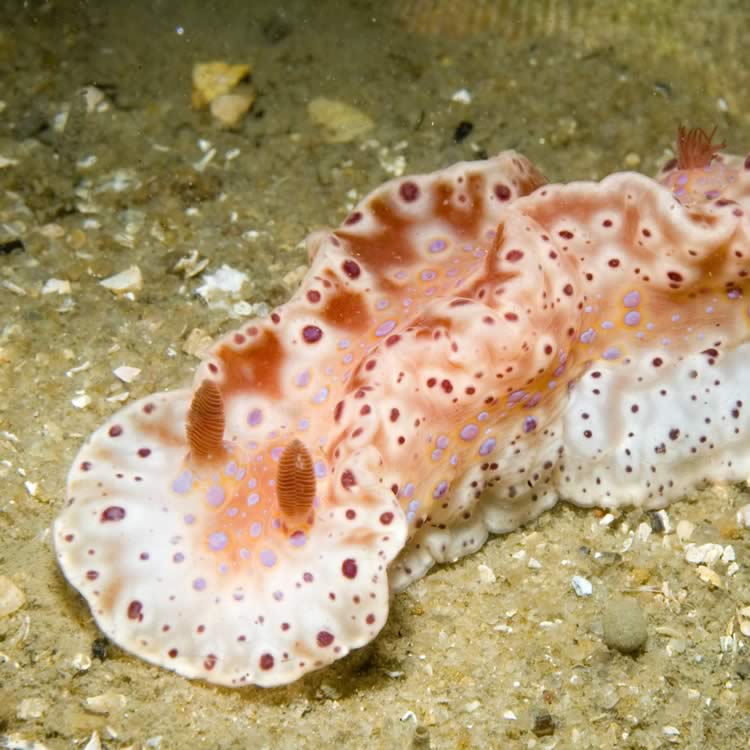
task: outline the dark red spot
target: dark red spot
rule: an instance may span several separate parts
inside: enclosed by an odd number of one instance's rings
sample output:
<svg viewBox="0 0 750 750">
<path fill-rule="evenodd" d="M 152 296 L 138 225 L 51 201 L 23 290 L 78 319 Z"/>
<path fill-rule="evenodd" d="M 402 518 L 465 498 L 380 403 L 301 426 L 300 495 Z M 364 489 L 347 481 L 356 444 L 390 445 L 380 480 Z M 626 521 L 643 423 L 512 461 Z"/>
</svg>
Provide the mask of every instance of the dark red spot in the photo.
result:
<svg viewBox="0 0 750 750">
<path fill-rule="evenodd" d="M 603 226 L 608 228 L 612 226 L 613 222 L 609 219 L 605 219 L 602 223 Z"/>
<path fill-rule="evenodd" d="M 259 661 L 259 665 L 262 670 L 267 671 L 273 668 L 274 664 L 274 658 L 270 653 L 265 653 L 261 655 Z"/>
<path fill-rule="evenodd" d="M 374 360 L 370 360 L 366 363 L 365 368 L 366 371 L 370 371 L 374 368 L 376 364 L 376 360 L 372 359 Z"/>
<path fill-rule="evenodd" d="M 570 296 L 572 295 L 574 290 L 572 285 L 568 283 L 563 287 L 563 291 L 565 295 Z"/>
<path fill-rule="evenodd" d="M 563 238 L 568 240 L 573 239 L 574 235 L 573 233 L 567 230 L 563 230 L 559 232 L 559 236 Z"/>
<path fill-rule="evenodd" d="M 149 553 L 145 552 L 143 552 L 139 555 L 139 559 L 145 561 L 149 560 L 151 558 L 150 557 Z"/>
<path fill-rule="evenodd" d="M 281 319 L 279 314 L 275 312 L 274 311 L 271 315 L 271 319 L 274 324 L 278 324 L 279 323 Z"/>
<path fill-rule="evenodd" d="M 348 520 L 352 520 L 356 518 L 356 511 L 352 509 L 347 509 L 345 515 Z"/>
<path fill-rule="evenodd" d="M 415 182 L 410 181 L 406 181 L 400 185 L 399 192 L 402 199 L 407 202 L 413 202 L 419 197 L 419 189 Z"/>
<path fill-rule="evenodd" d="M 506 259 L 510 262 L 517 262 L 521 260 L 524 255 L 522 251 L 518 249 L 514 249 L 509 251 L 506 255 Z"/>
<path fill-rule="evenodd" d="M 358 570 L 357 564 L 355 560 L 351 558 L 348 558 L 343 561 L 341 569 L 342 569 L 342 573 L 346 578 L 352 579 L 356 577 Z"/>
<path fill-rule="evenodd" d="M 140 448 L 137 453 L 138 453 L 138 456 L 144 458 L 148 457 L 151 453 L 151 449 L 147 448 Z"/>
<path fill-rule="evenodd" d="M 334 410 L 334 417 L 335 421 L 339 421 L 343 411 L 344 405 L 344 401 L 342 400 L 337 403 Z"/>
<path fill-rule="evenodd" d="M 256 336 L 258 333 L 258 328 L 255 326 L 249 326 L 246 330 L 247 335 L 250 336 Z"/>
<path fill-rule="evenodd" d="M 494 184 L 494 193 L 497 198 L 502 201 L 506 201 L 510 199 L 512 194 L 510 188 L 502 183 Z"/>
<path fill-rule="evenodd" d="M 633 404 L 631 407 L 631 411 L 632 413 L 636 413 L 639 411 L 639 407 L 637 404 Z"/>
<path fill-rule="evenodd" d="M 663 360 L 661 358 L 657 357 L 652 360 L 652 365 L 655 367 L 659 367 L 663 364 Z"/>
<path fill-rule="evenodd" d="M 91 462 L 89 461 L 83 461 L 80 465 L 80 469 L 85 472 L 90 470 L 92 466 Z"/>
<path fill-rule="evenodd" d="M 366 404 L 360 409 L 360 414 L 362 415 L 366 415 L 370 413 L 371 412 L 371 408 L 370 406 Z"/>
<path fill-rule="evenodd" d="M 366 622 L 368 625 L 372 625 L 375 621 L 375 615 L 373 614 L 368 614 L 366 618 Z"/>
<path fill-rule="evenodd" d="M 362 213 L 359 211 L 355 211 L 347 217 L 344 223 L 348 226 L 354 225 L 360 221 L 362 217 Z"/>
<path fill-rule="evenodd" d="M 316 303 L 320 301 L 321 297 L 320 292 L 316 290 L 311 290 L 307 292 L 307 299 L 312 303 Z"/>
<path fill-rule="evenodd" d="M 386 346 L 392 346 L 396 344 L 400 339 L 401 338 L 400 336 L 396 334 L 392 334 L 387 338 L 385 342 Z"/>
<path fill-rule="evenodd" d="M 670 430 L 669 435 L 670 439 L 675 440 L 679 437 L 680 433 L 680 429 L 674 428 Z"/>
<path fill-rule="evenodd" d="M 142 613 L 143 607 L 142 603 L 137 600 L 132 600 L 128 606 L 127 611 L 127 617 L 132 620 L 142 621 L 143 617 Z"/>
<path fill-rule="evenodd" d="M 209 363 L 208 367 L 210 372 L 215 374 L 218 373 L 218 368 L 216 364 L 214 363 Z"/>
<path fill-rule="evenodd" d="M 204 668 L 209 671 L 213 669 L 217 661 L 217 657 L 212 654 L 208 654 L 204 661 Z"/>
<path fill-rule="evenodd" d="M 441 383 L 441 387 L 445 393 L 451 393 L 453 389 L 453 385 L 452 384 L 448 379 L 444 379 Z"/>
<path fill-rule="evenodd" d="M 286 622 L 283 622 L 281 625 L 281 630 L 284 631 L 288 631 L 290 628 L 290 624 Z"/>
<path fill-rule="evenodd" d="M 119 425 L 113 425 L 109 430 L 110 437 L 116 437 L 120 436 L 123 432 L 123 428 Z"/>
<path fill-rule="evenodd" d="M 303 580 L 307 583 L 311 583 L 314 579 L 312 574 L 306 571 L 303 575 Z"/>
<path fill-rule="evenodd" d="M 450 306 L 451 308 L 471 304 L 472 300 L 462 298 L 456 299 L 451 301 Z"/>
<path fill-rule="evenodd" d="M 244 335 L 240 333 L 235 333 L 233 338 L 235 343 L 239 345 L 239 344 L 243 344 L 246 340 Z"/>
<path fill-rule="evenodd" d="M 645 228 L 643 230 L 642 228 L 642 233 L 645 237 L 649 237 L 651 236 L 651 232 L 649 229 Z"/>
<path fill-rule="evenodd" d="M 427 387 L 431 388 L 435 386 L 437 382 L 437 378 L 431 377 L 426 381 Z"/>
<path fill-rule="evenodd" d="M 518 320 L 518 315 L 512 312 L 508 312 L 504 314 L 504 318 L 510 322 L 514 322 Z"/>
<path fill-rule="evenodd" d="M 750 155 L 749 155 L 745 158 L 744 163 L 744 168 L 750 170 Z"/>
<path fill-rule="evenodd" d="M 334 635 L 327 631 L 319 631 L 316 636 L 316 640 L 319 647 L 324 648 L 330 646 L 334 640 Z"/>
<path fill-rule="evenodd" d="M 349 278 L 354 279 L 359 278 L 361 271 L 360 267 L 354 260 L 348 259 L 342 263 L 342 268 L 344 272 Z"/>
<path fill-rule="evenodd" d="M 400 411 L 396 408 L 392 408 L 390 412 L 390 421 L 393 422 L 397 421 L 400 415 Z"/>
<path fill-rule="evenodd" d="M 119 506 L 109 506 L 101 513 L 100 522 L 121 521 L 126 515 L 125 509 Z"/>
<path fill-rule="evenodd" d="M 168 656 L 173 659 L 177 657 L 178 655 L 178 650 L 175 648 L 168 650 Z"/>
<path fill-rule="evenodd" d="M 317 326 L 313 325 L 309 325 L 304 327 L 302 333 L 304 340 L 308 343 L 314 343 L 318 341 L 322 338 L 323 334 L 322 330 Z"/>
<path fill-rule="evenodd" d="M 89 580 L 93 580 L 91 581 L 98 579 L 99 575 L 98 571 L 92 570 L 90 570 L 86 572 L 86 578 Z"/>
<path fill-rule="evenodd" d="M 677 167 L 678 162 L 677 158 L 672 158 L 665 163 L 663 167 L 663 172 L 667 172 Z"/>
<path fill-rule="evenodd" d="M 620 263 L 619 259 L 612 259 L 608 261 L 608 265 L 613 268 L 619 267 Z"/>
<path fill-rule="evenodd" d="M 667 273 L 668 278 L 672 281 L 676 282 L 680 282 L 684 279 L 683 278 L 681 274 L 675 271 L 671 271 Z"/>
<path fill-rule="evenodd" d="M 73 534 L 67 534 L 64 536 L 64 540 L 69 543 L 73 541 L 75 537 L 74 536 Z"/>
<path fill-rule="evenodd" d="M 152 413 L 155 408 L 155 404 L 151 403 L 148 403 L 143 406 L 143 412 L 147 414 L 148 414 Z"/>
<path fill-rule="evenodd" d="M 345 489 L 349 490 L 356 485 L 356 479 L 353 473 L 350 469 L 347 469 L 342 472 L 341 479 L 341 484 Z"/>
<path fill-rule="evenodd" d="M 389 525 L 392 521 L 395 515 L 391 512 L 385 512 L 380 515 L 380 522 L 384 525 Z"/>
</svg>

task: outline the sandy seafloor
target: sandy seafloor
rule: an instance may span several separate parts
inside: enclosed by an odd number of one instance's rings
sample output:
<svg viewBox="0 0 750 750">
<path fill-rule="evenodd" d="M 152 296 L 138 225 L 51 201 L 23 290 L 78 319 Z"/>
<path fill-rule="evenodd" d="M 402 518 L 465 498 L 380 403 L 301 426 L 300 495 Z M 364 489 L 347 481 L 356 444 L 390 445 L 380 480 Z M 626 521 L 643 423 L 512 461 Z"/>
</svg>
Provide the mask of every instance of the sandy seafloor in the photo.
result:
<svg viewBox="0 0 750 750">
<path fill-rule="evenodd" d="M 250 276 L 230 305 L 276 305 L 289 296 L 307 259 L 299 243 L 311 229 L 340 222 L 353 202 L 394 174 L 427 171 L 513 146 L 527 155 L 553 180 L 596 178 L 629 167 L 651 174 L 669 154 L 678 122 L 717 129 L 730 152 L 750 150 L 750 71 L 740 45 L 750 32 L 750 9 L 742 0 L 646 2 L 500 2 L 485 20 L 470 17 L 469 6 L 488 12 L 491 3 L 412 2 L 35 2 L 0 0 L 0 242 L 24 245 L 0 258 L 0 571 L 24 593 L 24 605 L 0 619 L 0 747 L 11 748 L 473 748 L 737 748 L 750 746 L 750 639 L 741 633 L 737 611 L 750 605 L 750 531 L 736 525 L 736 511 L 750 499 L 747 487 L 710 487 L 667 509 L 667 519 L 629 509 L 612 518 L 562 505 L 519 532 L 490 540 L 478 554 L 436 570 L 394 599 L 387 627 L 371 646 L 286 688 L 229 690 L 191 681 L 148 664 L 103 641 L 84 602 L 57 570 L 49 526 L 63 503 L 66 472 L 84 437 L 126 399 L 187 384 L 198 361 L 185 344 L 194 328 L 213 338 L 237 325 L 229 310 L 206 304 L 195 292 L 223 263 Z M 192 66 L 208 59 L 251 64 L 257 99 L 249 116 L 232 132 L 190 106 Z M 621 594 L 637 600 L 648 621 L 648 642 L 635 657 L 610 650 L 602 639 L 602 612 Z M 307 102 L 321 96 L 347 102 L 372 118 L 372 130 L 345 143 L 333 143 L 308 115 Z M 681 520 L 695 524 L 690 541 L 731 546 L 736 562 L 716 561 L 703 573 L 685 560 L 684 543 L 674 531 Z M 144 283 L 131 297 L 115 296 L 98 281 L 132 266 L 140 267 Z M 105 96 L 97 111 L 85 113 L 76 92 L 94 84 Z M 173 267 L 193 250 L 208 267 L 192 279 Z M 578 597 L 570 584 L 576 574 L 592 583 L 592 596 Z M 142 370 L 130 385 L 112 375 L 122 364 Z M 71 282 L 61 293 L 41 293 L 50 278 Z M 474 126 L 460 144 L 453 137 L 462 120 Z M 453 101 L 461 88 L 471 101 Z"/>
</svg>

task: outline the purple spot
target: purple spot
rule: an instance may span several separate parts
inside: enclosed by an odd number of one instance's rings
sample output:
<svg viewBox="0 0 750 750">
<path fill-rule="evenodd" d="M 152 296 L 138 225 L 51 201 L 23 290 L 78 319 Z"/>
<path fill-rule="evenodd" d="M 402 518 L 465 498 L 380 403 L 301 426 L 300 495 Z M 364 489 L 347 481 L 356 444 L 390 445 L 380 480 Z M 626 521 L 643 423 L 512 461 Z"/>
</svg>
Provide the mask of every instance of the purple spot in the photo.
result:
<svg viewBox="0 0 750 750">
<path fill-rule="evenodd" d="M 614 323 L 610 321 L 604 321 L 601 325 L 602 329 L 608 330 L 614 328 Z"/>
<path fill-rule="evenodd" d="M 308 325 L 303 328 L 302 333 L 303 339 L 308 343 L 316 343 L 321 339 L 323 335 L 323 331 L 318 326 L 312 325 Z"/>
<path fill-rule="evenodd" d="M 439 498 L 443 496 L 447 492 L 448 486 L 448 482 L 445 480 L 441 480 L 433 492 L 433 498 Z"/>
<path fill-rule="evenodd" d="M 631 326 L 635 326 L 639 324 L 641 319 L 641 314 L 637 311 L 633 310 L 626 313 L 624 317 L 624 321 L 626 325 Z"/>
<path fill-rule="evenodd" d="M 208 540 L 208 544 L 210 548 L 215 551 L 219 551 L 225 548 L 228 542 L 228 538 L 225 532 L 214 532 L 209 535 Z"/>
<path fill-rule="evenodd" d="M 187 525 L 191 525 L 195 522 L 196 518 L 193 514 L 186 514 L 183 519 L 185 524 Z"/>
<path fill-rule="evenodd" d="M 613 360 L 619 358 L 621 353 L 617 348 L 613 347 L 609 347 L 604 351 L 602 355 L 604 359 L 609 360 Z"/>
<path fill-rule="evenodd" d="M 279 601 L 283 600 L 283 596 L 284 596 L 282 591 L 276 590 L 278 591 L 274 591 L 272 595 L 275 600 Z"/>
<path fill-rule="evenodd" d="M 741 292 L 738 288 L 734 288 L 729 290 L 727 294 L 728 298 L 732 299 L 736 299 L 742 297 Z"/>
<path fill-rule="evenodd" d="M 192 476 L 190 471 L 186 470 L 181 473 L 178 478 L 173 481 L 172 485 L 172 489 L 175 493 L 182 494 L 189 492 L 192 487 Z"/>
<path fill-rule="evenodd" d="M 386 299 L 382 299 L 377 301 L 376 305 L 376 309 L 381 310 L 386 309 L 390 304 L 389 300 Z"/>
<path fill-rule="evenodd" d="M 529 416 L 524 419 L 523 426 L 523 432 L 528 433 L 536 429 L 537 425 L 537 421 L 533 416 Z"/>
<path fill-rule="evenodd" d="M 340 339 L 338 343 L 338 348 L 343 349 L 347 349 L 350 345 L 350 341 L 347 339 Z"/>
<path fill-rule="evenodd" d="M 421 272 L 420 276 L 423 281 L 431 281 L 435 279 L 437 275 L 436 271 L 430 270 L 425 270 Z"/>
<path fill-rule="evenodd" d="M 262 532 L 262 526 L 260 522 L 254 522 L 250 528 L 250 533 L 251 537 L 256 538 L 260 536 Z"/>
<path fill-rule="evenodd" d="M 211 506 L 216 507 L 220 506 L 224 502 L 225 494 L 223 487 L 216 485 L 209 488 L 206 495 L 206 499 Z"/>
<path fill-rule="evenodd" d="M 248 482 L 248 488 L 251 489 L 255 489 L 257 485 L 257 479 L 253 478 L 251 478 Z"/>
<path fill-rule="evenodd" d="M 479 449 L 479 454 L 483 456 L 489 455 L 494 449 L 496 445 L 496 440 L 493 438 L 489 438 L 483 442 Z"/>
<path fill-rule="evenodd" d="M 239 514 L 239 509 L 235 507 L 230 507 L 227 511 L 227 516 L 231 518 L 235 517 Z"/>
<path fill-rule="evenodd" d="M 324 478 L 326 475 L 326 464 L 321 460 L 315 461 L 314 468 L 315 476 L 320 479 Z"/>
<path fill-rule="evenodd" d="M 629 308 L 636 307 L 640 304 L 641 300 L 640 293 L 637 291 L 631 291 L 624 296 L 623 301 L 624 306 Z"/>
<path fill-rule="evenodd" d="M 183 562 L 185 558 L 183 553 L 179 552 L 178 552 L 173 555 L 173 562 L 175 563 L 179 563 Z"/>
<path fill-rule="evenodd" d="M 443 451 L 440 449 L 436 449 L 432 451 L 431 457 L 433 461 L 437 461 L 442 457 Z"/>
<path fill-rule="evenodd" d="M 580 341 L 585 344 L 591 344 L 594 340 L 596 334 L 593 328 L 587 328 L 580 336 Z"/>
<path fill-rule="evenodd" d="M 456 466 L 458 462 L 458 455 L 454 453 L 454 454 L 451 455 L 450 459 L 450 463 L 452 466 Z"/>
<path fill-rule="evenodd" d="M 393 320 L 388 320 L 383 323 L 376 329 L 375 334 L 377 337 L 381 337 L 387 335 L 393 331 L 396 326 L 396 322 Z"/>
<path fill-rule="evenodd" d="M 193 580 L 193 586 L 194 590 L 198 591 L 202 591 L 206 588 L 207 584 L 205 578 L 200 577 Z"/>
<path fill-rule="evenodd" d="M 508 398 L 508 403 L 513 404 L 517 403 L 527 397 L 527 393 L 523 390 L 518 390 L 513 392 L 512 392 Z"/>
<path fill-rule="evenodd" d="M 533 408 L 541 401 L 542 395 L 539 391 L 524 405 L 524 408 Z"/>
<path fill-rule="evenodd" d="M 415 488 L 413 482 L 408 482 L 403 488 L 400 493 L 401 497 L 409 498 L 413 496 Z"/>
<path fill-rule="evenodd" d="M 278 461 L 285 450 L 283 446 L 276 446 L 271 450 L 270 454 L 273 461 Z"/>
<path fill-rule="evenodd" d="M 249 559 L 250 557 L 250 552 L 246 547 L 242 547 L 240 550 L 240 557 L 245 560 Z"/>
<path fill-rule="evenodd" d="M 295 382 L 298 387 L 304 387 L 308 385 L 310 381 L 310 370 L 305 370 L 296 376 Z"/>
<path fill-rule="evenodd" d="M 313 398 L 313 401 L 318 404 L 323 403 L 327 398 L 329 394 L 329 389 L 326 387 L 322 387 L 315 395 Z"/>
<path fill-rule="evenodd" d="M 460 435 L 461 439 L 468 441 L 475 439 L 479 433 L 479 429 L 477 425 L 473 424 L 469 424 L 462 428 Z"/>
<path fill-rule="evenodd" d="M 484 411 L 480 412 L 477 416 L 478 421 L 485 421 L 487 420 L 489 416 L 488 412 Z"/>
<path fill-rule="evenodd" d="M 256 505 L 259 501 L 260 497 L 258 493 L 253 493 L 248 496 L 247 501 L 247 505 L 250 506 Z"/>
<path fill-rule="evenodd" d="M 449 445 L 449 439 L 446 435 L 442 435 L 437 438 L 436 444 L 438 448 L 443 449 L 447 448 Z"/>
<path fill-rule="evenodd" d="M 306 543 L 307 539 L 306 534 L 302 531 L 295 531 L 290 538 L 290 542 L 293 547 L 301 547 Z"/>
<path fill-rule="evenodd" d="M 447 245 L 445 241 L 441 239 L 437 239 L 432 242 L 429 247 L 430 252 L 435 253 L 441 252 L 446 249 Z"/>
<path fill-rule="evenodd" d="M 267 549 L 263 549 L 260 553 L 260 560 L 262 564 L 267 567 L 273 567 L 277 560 L 276 554 L 271 550 Z"/>
<path fill-rule="evenodd" d="M 343 359 L 343 363 L 347 364 L 351 363 L 353 360 L 353 356 L 351 353 L 347 353 Z"/>
<path fill-rule="evenodd" d="M 260 424 L 262 420 L 262 412 L 259 408 L 255 408 L 249 413 L 247 421 L 250 426 L 256 426 Z"/>
<path fill-rule="evenodd" d="M 302 418 L 299 422 L 297 427 L 301 430 L 306 430 L 308 429 L 310 425 L 310 421 L 306 418 Z"/>
</svg>

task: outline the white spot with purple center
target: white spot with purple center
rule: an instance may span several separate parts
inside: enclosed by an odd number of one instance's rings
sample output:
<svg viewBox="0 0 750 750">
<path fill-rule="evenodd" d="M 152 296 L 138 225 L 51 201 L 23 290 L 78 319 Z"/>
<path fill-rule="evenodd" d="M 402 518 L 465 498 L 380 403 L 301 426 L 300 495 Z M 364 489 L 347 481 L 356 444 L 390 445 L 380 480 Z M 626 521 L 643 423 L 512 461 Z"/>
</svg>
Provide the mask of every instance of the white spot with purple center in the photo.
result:
<svg viewBox="0 0 750 750">
<path fill-rule="evenodd" d="M 378 326 L 375 332 L 376 337 L 381 337 L 387 335 L 393 331 L 396 326 L 396 322 L 393 320 L 387 320 Z"/>
<path fill-rule="evenodd" d="M 255 426 L 259 425 L 262 421 L 262 412 L 259 408 L 255 408 L 249 412 L 247 421 L 250 426 Z"/>
<path fill-rule="evenodd" d="M 617 348 L 613 347 L 609 347 L 604 351 L 602 355 L 604 359 L 608 360 L 612 360 L 616 359 L 620 357 L 621 353 Z"/>
<path fill-rule="evenodd" d="M 625 307 L 631 308 L 636 307 L 640 304 L 641 300 L 640 293 L 637 291 L 631 291 L 626 294 L 623 299 L 623 303 Z"/>
<path fill-rule="evenodd" d="M 260 558 L 261 564 L 267 567 L 272 567 L 276 564 L 277 558 L 276 554 L 271 550 L 267 549 L 263 549 L 260 553 Z"/>
<path fill-rule="evenodd" d="M 441 252 L 445 250 L 448 244 L 442 239 L 436 239 L 430 244 L 429 249 L 430 252 L 435 253 Z"/>
<path fill-rule="evenodd" d="M 192 475 L 190 471 L 186 470 L 181 473 L 172 483 L 172 490 L 178 494 L 183 494 L 189 492 L 192 487 Z"/>
<path fill-rule="evenodd" d="M 220 506 L 224 502 L 225 494 L 223 487 L 216 485 L 209 488 L 206 495 L 206 499 L 211 506 L 216 507 Z"/>
<path fill-rule="evenodd" d="M 247 505 L 250 506 L 256 505 L 259 501 L 260 497 L 258 493 L 253 493 L 248 496 L 247 501 Z"/>
<path fill-rule="evenodd" d="M 590 344 L 594 341 L 596 333 L 593 328 L 589 327 L 579 337 L 581 342 L 585 344 Z"/>
<path fill-rule="evenodd" d="M 208 540 L 209 548 L 215 551 L 220 551 L 224 549 L 228 542 L 228 536 L 223 532 L 214 532 L 209 535 Z"/>
<path fill-rule="evenodd" d="M 479 454 L 483 456 L 489 455 L 494 449 L 496 445 L 496 440 L 493 438 L 487 438 L 481 445 L 479 449 Z"/>
</svg>

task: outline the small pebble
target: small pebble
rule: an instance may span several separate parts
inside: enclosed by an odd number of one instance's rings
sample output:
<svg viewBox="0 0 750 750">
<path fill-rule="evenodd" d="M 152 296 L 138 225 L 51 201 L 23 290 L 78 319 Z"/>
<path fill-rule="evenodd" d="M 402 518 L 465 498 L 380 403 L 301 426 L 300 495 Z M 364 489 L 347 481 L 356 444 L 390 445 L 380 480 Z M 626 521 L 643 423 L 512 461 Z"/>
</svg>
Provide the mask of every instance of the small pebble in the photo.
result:
<svg viewBox="0 0 750 750">
<path fill-rule="evenodd" d="M 604 640 L 607 646 L 620 652 L 629 654 L 636 652 L 644 646 L 648 635 L 646 618 L 637 600 L 635 599 L 619 597 L 610 600 L 606 603 L 602 620 Z"/>
<path fill-rule="evenodd" d="M 5 576 L 0 576 L 0 618 L 11 614 L 24 605 L 25 599 L 24 593 L 15 585 L 11 579 Z"/>
<path fill-rule="evenodd" d="M 541 712 L 535 715 L 534 724 L 532 730 L 537 737 L 551 736 L 555 732 L 555 722 L 552 716 L 546 712 Z"/>
<path fill-rule="evenodd" d="M 581 597 L 590 596 L 593 590 L 593 586 L 589 580 L 581 576 L 576 575 L 571 578 L 571 584 L 577 596 Z"/>
</svg>

